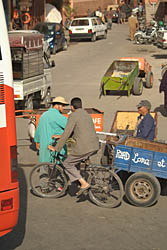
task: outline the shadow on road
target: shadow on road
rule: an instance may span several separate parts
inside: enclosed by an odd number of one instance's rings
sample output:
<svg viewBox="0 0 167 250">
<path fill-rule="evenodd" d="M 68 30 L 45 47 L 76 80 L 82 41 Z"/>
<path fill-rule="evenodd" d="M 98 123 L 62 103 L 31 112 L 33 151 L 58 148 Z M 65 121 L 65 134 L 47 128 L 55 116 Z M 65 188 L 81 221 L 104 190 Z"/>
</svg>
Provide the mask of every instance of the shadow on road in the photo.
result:
<svg viewBox="0 0 167 250">
<path fill-rule="evenodd" d="M 13 250 L 15 249 L 22 244 L 23 240 L 24 240 L 26 223 L 27 207 L 27 185 L 25 176 L 24 172 L 22 168 L 19 168 L 19 180 L 20 198 L 20 206 L 19 213 L 18 222 L 16 226 L 13 230 L 13 231 L 6 235 L 1 238 L 0 239 L 0 250 Z"/>
<path fill-rule="evenodd" d="M 156 59 L 167 59 L 167 54 L 153 54 L 152 57 L 154 57 Z"/>
</svg>

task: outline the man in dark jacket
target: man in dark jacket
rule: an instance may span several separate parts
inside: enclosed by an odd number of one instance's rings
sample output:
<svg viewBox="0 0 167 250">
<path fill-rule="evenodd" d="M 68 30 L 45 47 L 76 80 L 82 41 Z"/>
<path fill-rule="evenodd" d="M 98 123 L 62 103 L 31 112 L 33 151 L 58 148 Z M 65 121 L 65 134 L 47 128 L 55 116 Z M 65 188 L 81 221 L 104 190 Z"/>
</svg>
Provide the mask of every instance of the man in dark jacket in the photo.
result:
<svg viewBox="0 0 167 250">
<path fill-rule="evenodd" d="M 164 107 L 167 113 L 167 70 L 166 70 L 162 77 L 161 83 L 159 89 L 160 94 L 162 92 L 164 92 Z"/>
<path fill-rule="evenodd" d="M 71 104 L 72 114 L 69 116 L 68 121 L 63 134 L 61 136 L 55 148 L 56 152 L 60 152 L 66 142 L 68 138 L 72 136 L 75 141 L 75 143 L 71 153 L 63 163 L 71 182 L 77 181 L 78 180 L 79 181 L 81 185 L 80 190 L 77 195 L 81 195 L 84 191 L 88 189 L 90 186 L 84 179 L 80 174 L 80 170 L 79 172 L 75 166 L 83 160 L 94 154 L 98 151 L 99 147 L 99 140 L 97 136 L 91 116 L 83 109 L 82 108 L 82 102 L 80 98 L 74 98 L 71 100 Z"/>
<path fill-rule="evenodd" d="M 136 136 L 136 137 L 148 140 L 154 140 L 155 136 L 155 121 L 152 116 L 151 116 L 149 112 L 150 112 L 151 106 L 150 102 L 146 100 L 142 100 L 137 106 L 139 114 L 136 129 L 134 136 Z"/>
</svg>

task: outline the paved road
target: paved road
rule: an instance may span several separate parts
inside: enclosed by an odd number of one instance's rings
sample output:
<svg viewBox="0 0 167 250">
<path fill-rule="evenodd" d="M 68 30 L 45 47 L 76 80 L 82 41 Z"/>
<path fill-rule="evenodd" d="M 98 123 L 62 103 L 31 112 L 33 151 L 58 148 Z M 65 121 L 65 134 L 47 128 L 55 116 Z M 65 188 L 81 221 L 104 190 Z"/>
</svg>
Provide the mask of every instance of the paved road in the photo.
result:
<svg viewBox="0 0 167 250">
<path fill-rule="evenodd" d="M 96 206 L 87 201 L 78 201 L 71 190 L 69 194 L 60 199 L 54 200 L 41 199 L 33 196 L 30 192 L 28 178 L 31 167 L 21 165 L 27 162 L 32 163 L 37 160 L 37 156 L 33 151 L 29 149 L 29 143 L 26 134 L 26 127 L 27 121 L 23 120 L 17 120 L 18 142 L 20 146 L 19 153 L 21 189 L 21 206 L 19 222 L 14 231 L 0 240 L 0 250 L 9 250 L 13 249 L 24 250 L 97 250 L 166 250 L 166 225 L 167 221 L 166 210 L 167 196 L 161 196 L 159 201 L 156 205 L 146 209 L 133 207 L 124 200 L 121 206 L 115 209 L 103 209 Z M 160 129 L 158 133 L 159 139 L 167 139 L 166 130 L 166 117 L 162 115 L 163 111 L 161 105 L 163 102 L 163 97 L 158 92 L 160 73 L 160 65 L 165 59 L 164 51 L 158 49 L 153 46 L 137 46 L 130 42 L 127 35 L 128 29 L 127 25 L 114 25 L 113 29 L 109 34 L 107 40 L 100 40 L 95 43 L 85 42 L 79 43 L 69 47 L 68 51 L 59 53 L 55 57 L 56 63 L 56 67 L 53 73 L 54 79 L 53 95 L 62 95 L 69 100 L 75 96 L 80 96 L 84 101 L 84 106 L 97 108 L 104 111 L 104 130 L 109 131 L 116 111 L 119 110 L 136 110 L 136 104 L 142 99 L 147 99 L 151 101 L 153 109 L 159 110 L 159 123 Z M 99 84 L 101 78 L 112 61 L 122 56 L 140 56 L 144 55 L 153 66 L 155 81 L 153 89 L 144 89 L 142 97 L 131 96 L 127 97 L 106 96 L 99 99 Z"/>
</svg>

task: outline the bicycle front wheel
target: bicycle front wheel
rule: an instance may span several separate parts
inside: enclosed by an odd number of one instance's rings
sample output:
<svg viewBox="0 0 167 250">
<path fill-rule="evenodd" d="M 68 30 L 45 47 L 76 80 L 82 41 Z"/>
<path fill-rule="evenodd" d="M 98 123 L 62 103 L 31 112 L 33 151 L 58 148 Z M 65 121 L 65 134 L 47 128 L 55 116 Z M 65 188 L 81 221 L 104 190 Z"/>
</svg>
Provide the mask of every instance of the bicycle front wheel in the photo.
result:
<svg viewBox="0 0 167 250">
<path fill-rule="evenodd" d="M 55 165 L 54 163 L 49 163 L 45 162 L 37 165 L 33 168 L 30 174 L 30 185 L 33 193 L 38 196 L 40 197 L 47 198 L 57 198 L 63 196 L 67 190 L 68 184 L 67 178 L 63 170 L 59 165 Z"/>
<path fill-rule="evenodd" d="M 91 187 L 89 190 L 89 196 L 92 202 L 101 207 L 109 208 L 113 208 L 117 206 L 121 203 L 123 197 L 124 191 L 123 185 L 121 180 L 117 174 L 113 171 L 105 168 L 101 168 L 97 171 L 92 171 L 89 177 L 88 182 L 90 183 Z"/>
</svg>

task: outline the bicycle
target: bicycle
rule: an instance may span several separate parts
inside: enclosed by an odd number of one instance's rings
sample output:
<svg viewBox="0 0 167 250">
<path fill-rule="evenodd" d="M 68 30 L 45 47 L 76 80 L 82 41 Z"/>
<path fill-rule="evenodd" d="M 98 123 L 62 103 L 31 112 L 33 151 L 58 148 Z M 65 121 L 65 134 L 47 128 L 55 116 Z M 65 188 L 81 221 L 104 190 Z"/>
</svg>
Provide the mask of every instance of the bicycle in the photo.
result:
<svg viewBox="0 0 167 250">
<path fill-rule="evenodd" d="M 90 188 L 83 193 L 88 195 L 88 196 L 93 203 L 101 207 L 112 208 L 117 207 L 121 203 L 124 191 L 122 182 L 118 175 L 114 171 L 110 166 L 105 167 L 100 165 L 91 164 L 89 158 L 80 163 L 80 170 L 82 173 L 82 175 L 87 181 L 90 185 Z M 65 172 L 65 168 L 61 159 L 62 154 L 58 153 L 54 163 L 41 163 L 35 166 L 32 170 L 30 174 L 30 185 L 33 192 L 36 195 L 43 198 L 58 198 L 64 196 L 68 188 L 68 178 Z M 45 187 L 43 188 L 40 183 L 43 175 L 45 178 Z"/>
</svg>

